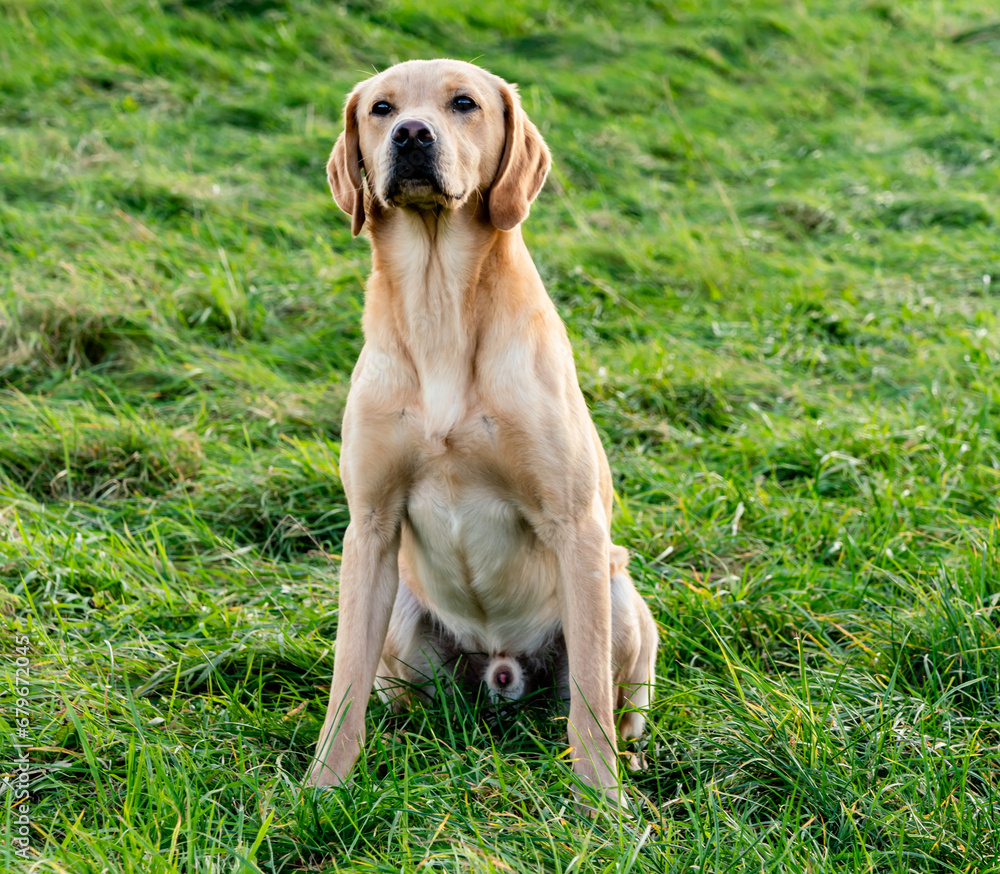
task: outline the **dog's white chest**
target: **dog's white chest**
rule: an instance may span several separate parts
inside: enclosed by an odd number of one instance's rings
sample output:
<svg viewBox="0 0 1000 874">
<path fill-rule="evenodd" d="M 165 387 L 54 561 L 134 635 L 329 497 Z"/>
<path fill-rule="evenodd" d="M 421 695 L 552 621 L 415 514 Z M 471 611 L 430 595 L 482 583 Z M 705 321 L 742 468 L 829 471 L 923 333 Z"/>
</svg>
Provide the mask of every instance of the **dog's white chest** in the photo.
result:
<svg viewBox="0 0 1000 874">
<path fill-rule="evenodd" d="M 539 648 L 558 625 L 559 617 L 554 564 L 547 561 L 534 536 L 513 504 L 483 484 L 467 485 L 457 493 L 444 477 L 427 476 L 414 488 L 407 505 L 408 536 L 406 542 L 407 563 L 417 578 L 429 608 L 441 618 L 468 651 L 528 651 Z"/>
</svg>

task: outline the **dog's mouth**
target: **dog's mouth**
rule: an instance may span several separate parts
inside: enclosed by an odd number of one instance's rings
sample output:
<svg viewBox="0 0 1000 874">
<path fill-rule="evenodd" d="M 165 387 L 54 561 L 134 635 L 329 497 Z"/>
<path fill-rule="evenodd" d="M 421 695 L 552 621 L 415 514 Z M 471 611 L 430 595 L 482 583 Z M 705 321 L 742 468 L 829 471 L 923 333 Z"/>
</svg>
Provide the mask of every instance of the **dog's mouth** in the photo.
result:
<svg viewBox="0 0 1000 874">
<path fill-rule="evenodd" d="M 394 180 L 389 185 L 385 200 L 388 206 L 393 207 L 438 208 L 436 207 L 454 208 L 460 204 L 463 199 L 462 195 L 457 195 L 446 192 L 435 179 L 427 178 Z"/>
<path fill-rule="evenodd" d="M 419 152 L 408 154 L 402 154 L 397 157 L 389 177 L 384 199 L 389 207 L 454 207 L 461 203 L 464 195 L 448 191 L 442 181 L 433 162 Z"/>
</svg>

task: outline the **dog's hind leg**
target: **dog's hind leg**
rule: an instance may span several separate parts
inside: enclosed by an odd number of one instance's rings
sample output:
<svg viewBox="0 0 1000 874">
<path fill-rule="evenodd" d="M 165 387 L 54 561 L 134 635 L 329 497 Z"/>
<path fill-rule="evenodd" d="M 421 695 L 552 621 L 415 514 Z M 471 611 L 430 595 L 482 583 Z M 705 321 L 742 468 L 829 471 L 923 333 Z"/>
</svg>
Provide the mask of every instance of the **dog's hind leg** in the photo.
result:
<svg viewBox="0 0 1000 874">
<path fill-rule="evenodd" d="M 400 712 L 408 706 L 414 691 L 421 690 L 428 694 L 433 694 L 435 676 L 441 672 L 441 663 L 447 659 L 448 654 L 439 652 L 439 648 L 428 633 L 430 623 L 428 615 L 401 576 L 385 642 L 376 675 L 375 688 L 381 700 L 390 704 L 395 712 Z"/>
<path fill-rule="evenodd" d="M 616 706 L 619 711 L 618 729 L 621 739 L 627 740 L 641 736 L 645 726 L 645 714 L 652 699 L 655 680 L 655 663 L 658 640 L 657 628 L 647 605 L 635 588 L 627 570 L 628 554 L 623 547 L 612 545 L 610 554 L 612 617 L 612 657 L 616 690 Z"/>
</svg>

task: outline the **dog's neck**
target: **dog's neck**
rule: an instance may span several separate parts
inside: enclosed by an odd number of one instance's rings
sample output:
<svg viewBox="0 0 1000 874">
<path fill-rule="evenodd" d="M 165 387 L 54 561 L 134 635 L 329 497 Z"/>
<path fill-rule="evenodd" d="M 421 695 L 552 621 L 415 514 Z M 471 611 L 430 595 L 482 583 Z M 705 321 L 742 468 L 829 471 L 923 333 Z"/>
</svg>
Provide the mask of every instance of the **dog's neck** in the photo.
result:
<svg viewBox="0 0 1000 874">
<path fill-rule="evenodd" d="M 498 232 L 469 209 L 439 211 L 398 209 L 385 212 L 372 230 L 373 270 L 366 307 L 366 320 L 391 318 L 392 333 L 414 368 L 420 389 L 426 438 L 442 441 L 465 414 L 471 397 L 478 330 L 477 320 L 480 279 L 484 263 L 501 249 L 511 244 L 514 234 Z"/>
</svg>

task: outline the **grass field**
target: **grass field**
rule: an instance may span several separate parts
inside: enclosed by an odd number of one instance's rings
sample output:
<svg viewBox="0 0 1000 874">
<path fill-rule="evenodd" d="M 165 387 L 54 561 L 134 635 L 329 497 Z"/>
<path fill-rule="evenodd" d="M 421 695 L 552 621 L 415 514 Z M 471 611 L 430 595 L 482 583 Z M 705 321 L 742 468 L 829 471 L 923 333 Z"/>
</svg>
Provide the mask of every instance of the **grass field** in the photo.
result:
<svg viewBox="0 0 1000 874">
<path fill-rule="evenodd" d="M 9 678 L 2 691 L 0 752 L 8 775 L 0 869 L 42 872 L 551 871 L 1000 871 L 1000 253 L 1000 13 L 988 0 L 712 0 L 451 2 L 275 0 L 0 0 L 0 658 Z M 541 703 L 490 724 L 478 702 L 447 696 L 399 718 L 371 705 L 369 753 L 351 788 L 314 796 L 297 792 L 324 714 L 336 624 L 339 551 L 347 516 L 338 474 L 339 425 L 359 335 L 368 250 L 330 200 L 323 171 L 349 87 L 373 70 L 410 57 L 472 59 L 513 82 L 552 148 L 555 165 L 524 235 L 572 337 L 584 392 L 608 449 L 620 500 L 613 533 L 634 552 L 632 571 L 661 628 L 660 680 L 647 743 L 648 770 L 626 779 L 636 817 L 619 825 L 573 813 L 562 723 Z M 30 818 L 26 859 L 12 841 Z M 17 699 L 29 723 L 18 741 Z"/>
</svg>

